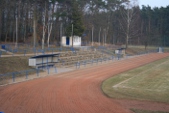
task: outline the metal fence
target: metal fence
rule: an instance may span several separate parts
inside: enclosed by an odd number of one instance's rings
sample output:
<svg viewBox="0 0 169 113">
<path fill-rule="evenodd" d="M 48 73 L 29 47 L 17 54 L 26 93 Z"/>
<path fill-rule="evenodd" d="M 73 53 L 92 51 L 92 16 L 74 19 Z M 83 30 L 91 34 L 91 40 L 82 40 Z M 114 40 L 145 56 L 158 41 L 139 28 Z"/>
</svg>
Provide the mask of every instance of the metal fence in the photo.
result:
<svg viewBox="0 0 169 113">
<path fill-rule="evenodd" d="M 0 85 L 14 83 L 22 81 L 29 80 L 35 78 L 46 76 L 51 74 L 55 74 L 58 73 L 58 69 L 54 66 L 55 67 L 50 67 L 48 66 L 46 67 L 35 69 L 26 70 L 17 72 L 12 72 L 4 74 L 0 74 Z M 129 54 L 124 55 L 120 54 L 115 54 L 111 51 L 109 51 L 113 48 L 109 47 L 106 47 L 100 46 L 98 47 L 91 47 L 90 49 L 96 50 L 94 49 L 96 49 L 104 54 L 108 54 L 109 56 L 101 58 L 97 58 L 88 60 L 78 61 L 74 63 L 74 69 L 78 69 L 83 67 L 90 66 L 88 65 L 93 66 L 94 64 L 98 65 L 96 64 L 107 62 L 115 61 L 131 57 L 133 57 L 134 56 Z M 57 50 L 62 51 L 63 51 L 63 48 L 47 48 L 43 50 L 41 49 L 29 49 L 25 51 L 20 48 L 16 48 L 18 49 L 11 51 L 15 53 L 19 53 L 23 52 L 22 55 L 24 52 L 24 57 L 28 51 L 34 52 L 35 55 L 39 53 L 44 54 L 45 54 L 48 52 L 52 52 L 52 53 Z M 137 53 L 135 56 L 152 53 L 156 53 L 159 52 L 159 48 L 157 49 L 151 50 Z M 0 56 L 4 54 L 6 54 L 7 51 L 10 51 L 10 47 L 9 45 L 4 47 L 7 47 L 4 49 L 5 51 L 0 50 Z M 76 55 L 76 49 L 74 48 L 66 48 L 65 51 L 71 51 L 75 53 Z M 164 51 L 163 47 L 161 50 L 164 52 Z M 64 66 L 64 61 L 62 61 L 63 63 Z"/>
<path fill-rule="evenodd" d="M 56 74 L 57 72 L 57 68 L 55 67 L 45 67 L 47 68 L 33 69 L 25 70 L 23 71 L 13 72 L 2 74 L 0 74 L 0 85 L 7 84 L 9 84 L 19 82 L 28 80 L 32 79 L 46 76 L 50 74 Z"/>
</svg>

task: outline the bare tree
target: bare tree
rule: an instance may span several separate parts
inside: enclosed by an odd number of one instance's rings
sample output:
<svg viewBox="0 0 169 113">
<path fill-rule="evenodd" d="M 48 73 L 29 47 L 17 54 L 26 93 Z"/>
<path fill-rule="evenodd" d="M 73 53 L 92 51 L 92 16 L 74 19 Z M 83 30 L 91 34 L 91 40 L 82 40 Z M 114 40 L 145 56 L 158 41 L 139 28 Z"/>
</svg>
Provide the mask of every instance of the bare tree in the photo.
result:
<svg viewBox="0 0 169 113">
<path fill-rule="evenodd" d="M 36 4 L 34 4 L 33 18 L 33 45 L 34 49 L 36 46 L 36 42 L 37 34 L 37 29 L 36 31 L 37 27 L 37 13 Z"/>
<path fill-rule="evenodd" d="M 49 46 L 50 37 L 52 29 L 52 24 L 54 23 L 50 22 L 52 23 L 48 23 L 48 48 Z"/>
<path fill-rule="evenodd" d="M 124 6 L 120 7 L 121 17 L 122 17 L 120 21 L 119 19 L 120 25 L 122 30 L 125 35 L 125 45 L 126 49 L 128 48 L 129 40 L 130 39 L 138 33 L 138 29 L 134 29 L 136 28 L 135 26 L 138 18 L 138 14 L 136 9 L 139 8 L 136 3 L 138 1 L 136 0 L 132 1 L 134 2 L 127 2 Z"/>
<path fill-rule="evenodd" d="M 44 49 L 45 38 L 45 34 L 47 29 L 46 22 L 46 2 L 45 4 L 45 8 L 44 13 L 42 19 L 43 17 L 43 31 L 42 44 L 42 49 Z"/>
</svg>

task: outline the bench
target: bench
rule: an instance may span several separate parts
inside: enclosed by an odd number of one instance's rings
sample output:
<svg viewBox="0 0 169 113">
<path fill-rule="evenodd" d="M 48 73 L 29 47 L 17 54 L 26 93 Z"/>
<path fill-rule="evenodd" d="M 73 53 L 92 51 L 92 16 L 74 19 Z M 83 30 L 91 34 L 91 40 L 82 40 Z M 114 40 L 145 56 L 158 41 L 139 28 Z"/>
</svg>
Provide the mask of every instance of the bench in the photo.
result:
<svg viewBox="0 0 169 113">
<path fill-rule="evenodd" d="M 45 55 L 40 55 L 29 58 L 29 66 L 32 66 L 36 68 L 52 67 L 57 63 L 58 63 L 59 58 L 59 54 L 47 54 Z"/>
</svg>

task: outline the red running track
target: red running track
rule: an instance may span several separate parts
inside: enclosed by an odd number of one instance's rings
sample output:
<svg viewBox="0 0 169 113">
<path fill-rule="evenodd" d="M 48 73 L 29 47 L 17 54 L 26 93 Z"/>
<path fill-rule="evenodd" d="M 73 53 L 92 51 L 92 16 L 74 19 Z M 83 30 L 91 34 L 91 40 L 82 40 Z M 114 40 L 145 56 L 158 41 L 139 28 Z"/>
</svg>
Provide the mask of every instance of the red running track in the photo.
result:
<svg viewBox="0 0 169 113">
<path fill-rule="evenodd" d="M 59 74 L 29 81 L 15 84 L 6 86 L 0 87 L 0 111 L 7 113 L 132 113 L 130 110 L 126 109 L 122 106 L 116 102 L 111 100 L 103 94 L 101 89 L 101 85 L 104 80 L 119 73 L 132 69 L 163 58 L 169 56 L 169 53 L 159 54 L 150 54 L 123 60 L 115 62 L 105 64 L 92 67 L 78 70 L 70 72 Z"/>
</svg>

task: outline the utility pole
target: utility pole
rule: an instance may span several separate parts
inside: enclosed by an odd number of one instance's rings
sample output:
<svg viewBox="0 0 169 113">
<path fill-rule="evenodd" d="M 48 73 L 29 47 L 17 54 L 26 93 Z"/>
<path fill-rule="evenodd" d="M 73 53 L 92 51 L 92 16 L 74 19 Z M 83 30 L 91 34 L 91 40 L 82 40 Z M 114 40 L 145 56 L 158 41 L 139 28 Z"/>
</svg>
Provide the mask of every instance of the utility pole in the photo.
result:
<svg viewBox="0 0 169 113">
<path fill-rule="evenodd" d="M 60 47 L 62 47 L 62 22 L 60 25 Z"/>
<path fill-rule="evenodd" d="M 72 48 L 73 46 L 73 23 L 72 25 Z"/>
</svg>

